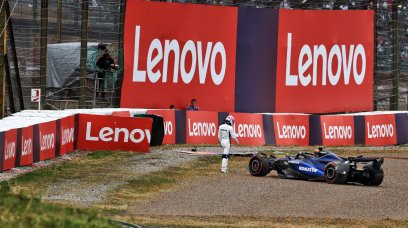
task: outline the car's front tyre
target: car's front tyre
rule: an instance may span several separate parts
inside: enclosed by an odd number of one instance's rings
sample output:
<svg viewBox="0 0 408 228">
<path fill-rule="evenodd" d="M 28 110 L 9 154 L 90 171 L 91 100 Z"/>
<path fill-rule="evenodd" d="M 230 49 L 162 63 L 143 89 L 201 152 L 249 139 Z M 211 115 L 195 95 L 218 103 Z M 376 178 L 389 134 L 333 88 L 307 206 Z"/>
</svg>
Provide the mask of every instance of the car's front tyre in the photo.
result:
<svg viewBox="0 0 408 228">
<path fill-rule="evenodd" d="M 269 160 L 265 157 L 256 155 L 251 158 L 249 164 L 249 170 L 251 175 L 254 176 L 266 176 L 269 172 Z"/>
</svg>

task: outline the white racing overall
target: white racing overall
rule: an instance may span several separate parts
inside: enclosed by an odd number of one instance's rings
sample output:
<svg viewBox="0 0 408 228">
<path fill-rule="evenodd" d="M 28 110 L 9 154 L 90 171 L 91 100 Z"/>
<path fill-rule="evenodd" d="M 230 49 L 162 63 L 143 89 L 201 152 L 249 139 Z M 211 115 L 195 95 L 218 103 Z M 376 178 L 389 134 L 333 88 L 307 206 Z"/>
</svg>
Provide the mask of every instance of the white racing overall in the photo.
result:
<svg viewBox="0 0 408 228">
<path fill-rule="evenodd" d="M 232 137 L 237 143 L 238 144 L 239 143 L 234 131 L 233 127 L 229 125 L 224 123 L 225 124 L 220 125 L 218 133 L 218 137 L 220 144 L 223 149 L 223 154 L 222 158 L 221 171 L 223 173 L 227 173 L 229 154 L 231 145 L 230 141 Z"/>
</svg>

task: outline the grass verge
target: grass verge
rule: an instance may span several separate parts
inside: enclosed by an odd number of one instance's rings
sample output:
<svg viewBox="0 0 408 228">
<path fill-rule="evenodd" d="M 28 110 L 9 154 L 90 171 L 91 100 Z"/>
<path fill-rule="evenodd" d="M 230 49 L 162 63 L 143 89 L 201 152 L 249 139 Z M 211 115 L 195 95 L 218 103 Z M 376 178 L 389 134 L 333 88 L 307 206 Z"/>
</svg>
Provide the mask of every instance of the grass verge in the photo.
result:
<svg viewBox="0 0 408 228">
<path fill-rule="evenodd" d="M 134 155 L 133 153 L 123 152 L 101 151 L 95 151 L 97 152 L 90 153 L 86 156 L 73 161 L 64 161 L 64 162 L 23 174 L 13 179 L 8 181 L 10 187 L 15 192 L 25 191 L 35 195 L 44 194 L 51 183 L 61 181 L 80 180 L 85 183 L 90 182 L 95 179 L 99 179 L 108 178 L 112 175 L 116 175 L 116 172 L 109 172 L 115 168 L 107 164 L 113 164 L 117 161 Z"/>
<path fill-rule="evenodd" d="M 11 192 L 7 182 L 2 182 L 0 185 L 0 221 L 1 227 L 119 227 L 118 225 L 109 220 L 101 218 L 100 214 L 96 210 L 88 209 L 79 209 L 71 207 L 66 207 L 48 203 L 43 203 L 40 197 L 26 195 L 22 193 L 14 194 Z"/>
</svg>

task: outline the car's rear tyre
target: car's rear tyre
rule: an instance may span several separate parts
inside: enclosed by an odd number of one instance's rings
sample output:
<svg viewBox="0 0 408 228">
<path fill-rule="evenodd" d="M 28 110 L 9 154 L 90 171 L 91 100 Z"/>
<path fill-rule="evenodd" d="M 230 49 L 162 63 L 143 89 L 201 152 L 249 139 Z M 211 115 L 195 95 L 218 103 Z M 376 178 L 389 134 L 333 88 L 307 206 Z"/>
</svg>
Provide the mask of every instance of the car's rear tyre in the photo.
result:
<svg viewBox="0 0 408 228">
<path fill-rule="evenodd" d="M 326 179 L 326 182 L 332 184 L 345 184 L 347 181 L 347 174 L 341 174 L 337 172 L 337 164 L 335 163 L 330 163 L 326 165 L 324 175 Z"/>
<path fill-rule="evenodd" d="M 378 186 L 383 182 L 384 176 L 384 172 L 382 168 L 381 168 L 378 170 L 377 170 L 372 167 L 366 167 L 366 171 L 369 173 L 369 177 L 368 178 L 363 184 L 369 186 Z"/>
<path fill-rule="evenodd" d="M 251 175 L 254 176 L 265 176 L 270 172 L 269 167 L 269 162 L 267 158 L 262 156 L 254 156 L 250 159 L 249 166 L 249 170 Z"/>
</svg>

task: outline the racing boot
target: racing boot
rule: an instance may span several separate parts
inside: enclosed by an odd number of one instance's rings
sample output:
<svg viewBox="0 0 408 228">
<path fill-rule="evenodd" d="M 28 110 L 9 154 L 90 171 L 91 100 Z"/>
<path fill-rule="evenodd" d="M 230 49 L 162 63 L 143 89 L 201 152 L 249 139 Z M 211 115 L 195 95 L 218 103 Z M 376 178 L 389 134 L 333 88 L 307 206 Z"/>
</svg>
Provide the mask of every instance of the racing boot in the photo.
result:
<svg viewBox="0 0 408 228">
<path fill-rule="evenodd" d="M 228 163 L 229 155 L 223 155 L 222 157 L 221 172 L 223 173 L 227 173 L 228 165 Z"/>
</svg>

